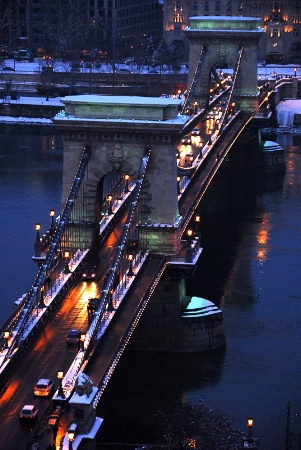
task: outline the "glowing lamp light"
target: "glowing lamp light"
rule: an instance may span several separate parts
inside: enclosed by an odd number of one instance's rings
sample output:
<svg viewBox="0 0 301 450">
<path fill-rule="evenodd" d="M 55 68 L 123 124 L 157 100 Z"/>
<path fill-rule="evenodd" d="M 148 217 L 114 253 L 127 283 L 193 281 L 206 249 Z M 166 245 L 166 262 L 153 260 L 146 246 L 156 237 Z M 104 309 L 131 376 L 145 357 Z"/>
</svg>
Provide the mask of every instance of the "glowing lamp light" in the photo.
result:
<svg viewBox="0 0 301 450">
<path fill-rule="evenodd" d="M 54 217 L 55 215 L 55 210 L 50 210 L 50 217 Z"/>
<path fill-rule="evenodd" d="M 41 225 L 42 224 L 38 223 L 35 225 L 35 229 L 37 232 L 40 231 L 41 227 Z"/>
<path fill-rule="evenodd" d="M 64 377 L 64 371 L 60 369 L 58 369 L 57 372 L 57 378 L 59 379 L 63 379 Z"/>
<path fill-rule="evenodd" d="M 190 241 L 191 237 L 192 239 L 193 234 L 193 230 L 192 229 L 188 229 L 187 231 L 187 235 Z"/>
</svg>

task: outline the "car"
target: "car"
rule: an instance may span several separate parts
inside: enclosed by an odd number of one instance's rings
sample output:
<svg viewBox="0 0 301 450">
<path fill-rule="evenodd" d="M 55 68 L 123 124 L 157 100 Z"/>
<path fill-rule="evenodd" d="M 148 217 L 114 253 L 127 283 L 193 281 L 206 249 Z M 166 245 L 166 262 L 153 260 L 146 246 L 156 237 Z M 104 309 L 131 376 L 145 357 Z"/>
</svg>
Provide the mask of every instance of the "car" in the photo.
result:
<svg viewBox="0 0 301 450">
<path fill-rule="evenodd" d="M 49 415 L 47 425 L 51 428 L 53 428 L 56 424 L 57 426 L 60 419 L 61 411 L 61 406 L 56 406 L 51 414 Z"/>
<path fill-rule="evenodd" d="M 95 280 L 96 276 L 96 268 L 94 265 L 93 267 L 89 267 L 84 271 L 82 275 L 83 279 L 87 281 L 91 280 Z"/>
<path fill-rule="evenodd" d="M 42 378 L 44 379 L 39 379 L 37 383 L 34 387 L 34 395 L 37 396 L 50 396 L 55 386 L 53 381 L 52 380 L 47 378 Z"/>
<path fill-rule="evenodd" d="M 185 135 L 182 139 L 182 141 L 181 141 L 183 145 L 190 145 L 191 143 L 191 137 L 189 135 Z"/>
<path fill-rule="evenodd" d="M 191 133 L 193 137 L 194 136 L 199 136 L 200 134 L 200 129 L 198 128 L 194 128 Z"/>
<path fill-rule="evenodd" d="M 19 414 L 19 420 L 20 422 L 27 421 L 34 421 L 37 419 L 38 415 L 38 409 L 35 405 L 25 404 L 21 410 Z"/>
<path fill-rule="evenodd" d="M 80 331 L 78 330 L 73 329 L 71 330 L 70 330 L 66 338 L 66 343 L 67 345 L 71 345 L 78 344 L 80 340 Z"/>
<path fill-rule="evenodd" d="M 98 307 L 100 302 L 100 298 L 90 298 L 88 302 L 87 307 L 88 312 L 94 312 Z"/>
</svg>

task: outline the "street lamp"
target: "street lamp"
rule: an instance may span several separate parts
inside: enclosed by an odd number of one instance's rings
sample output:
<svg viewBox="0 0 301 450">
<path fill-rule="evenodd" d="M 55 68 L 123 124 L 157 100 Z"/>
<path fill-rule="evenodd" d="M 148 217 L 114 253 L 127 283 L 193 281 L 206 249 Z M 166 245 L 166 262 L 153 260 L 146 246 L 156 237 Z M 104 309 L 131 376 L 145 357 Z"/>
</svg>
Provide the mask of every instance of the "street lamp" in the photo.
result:
<svg viewBox="0 0 301 450">
<path fill-rule="evenodd" d="M 128 193 L 129 191 L 129 178 L 130 178 L 128 174 L 125 174 L 124 176 L 125 184 L 124 193 Z"/>
<path fill-rule="evenodd" d="M 80 335 L 81 348 L 84 352 L 85 348 L 85 342 L 86 334 L 85 332 L 81 332 Z"/>
<path fill-rule="evenodd" d="M 60 369 L 58 369 L 57 372 L 57 377 L 60 381 L 59 387 L 58 390 L 58 395 L 63 399 L 65 399 L 65 396 L 62 385 L 62 381 L 64 377 L 64 371 Z"/>
<path fill-rule="evenodd" d="M 76 432 L 77 426 L 77 424 L 73 423 L 69 426 L 68 432 L 69 450 L 72 450 L 73 446 L 72 447 L 72 443 L 75 439 Z"/>
<path fill-rule="evenodd" d="M 8 341 L 10 337 L 10 332 L 11 331 L 8 330 L 4 331 L 3 336 L 5 340 L 5 348 L 8 348 Z"/>
<path fill-rule="evenodd" d="M 45 287 L 43 286 L 41 286 L 40 293 L 40 299 L 39 308 L 45 308 L 44 299 L 44 291 Z"/>
<path fill-rule="evenodd" d="M 177 176 L 176 180 L 177 178 L 177 185 L 178 195 L 182 194 L 181 193 L 180 189 L 180 185 L 181 177 L 179 176 Z"/>
<path fill-rule="evenodd" d="M 198 104 L 196 100 L 194 103 L 194 114 L 197 114 L 197 108 Z"/>
<path fill-rule="evenodd" d="M 195 217 L 195 231 L 194 235 L 195 239 L 200 239 L 201 235 L 199 227 L 200 225 L 200 219 L 201 219 L 199 214 L 196 214 Z"/>
<path fill-rule="evenodd" d="M 71 272 L 70 267 L 69 269 L 68 259 L 70 256 L 70 252 L 66 251 L 64 253 L 65 263 L 64 267 L 63 274 L 70 274 Z"/>
<path fill-rule="evenodd" d="M 40 235 L 39 233 L 41 228 L 41 224 L 40 223 L 36 223 L 35 227 L 36 233 L 37 231 L 36 238 L 34 245 L 34 256 L 37 257 L 41 257 L 42 246 L 41 243 Z"/>
<path fill-rule="evenodd" d="M 188 239 L 191 245 L 191 243 L 193 234 L 193 230 L 189 228 L 188 230 L 187 228 L 187 233 Z"/>
<path fill-rule="evenodd" d="M 108 195 L 106 198 L 108 203 L 108 215 L 112 215 L 113 214 L 112 207 L 112 199 L 113 199 L 112 195 Z"/>
<path fill-rule="evenodd" d="M 247 425 L 249 429 L 249 437 L 251 437 L 252 433 L 252 429 L 254 421 L 253 422 L 253 418 L 248 418 L 247 423 Z"/>
<path fill-rule="evenodd" d="M 296 78 L 297 71 L 297 67 L 295 67 L 294 70 L 294 75 Z"/>
<path fill-rule="evenodd" d="M 55 224 L 54 222 L 55 210 L 51 209 L 53 210 L 50 210 L 51 223 L 50 226 L 49 233 L 51 238 L 52 238 L 55 232 Z"/>
<path fill-rule="evenodd" d="M 133 271 L 133 255 L 131 254 L 128 255 L 129 267 L 128 272 L 128 276 L 133 276 L 135 275 Z"/>
</svg>

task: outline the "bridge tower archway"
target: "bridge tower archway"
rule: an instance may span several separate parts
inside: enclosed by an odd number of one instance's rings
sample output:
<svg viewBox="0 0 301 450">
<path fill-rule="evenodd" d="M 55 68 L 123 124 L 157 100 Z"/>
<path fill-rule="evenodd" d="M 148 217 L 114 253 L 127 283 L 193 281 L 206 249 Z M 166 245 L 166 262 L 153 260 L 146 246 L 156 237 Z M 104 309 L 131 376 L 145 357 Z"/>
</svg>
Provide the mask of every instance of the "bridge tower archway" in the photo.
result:
<svg viewBox="0 0 301 450">
<path fill-rule="evenodd" d="M 189 61 L 188 88 L 192 85 L 195 75 L 195 70 L 199 61 L 201 50 L 205 52 L 195 85 L 193 95 L 191 101 L 192 106 L 196 101 L 200 108 L 205 108 L 209 97 L 210 79 L 210 75 L 212 68 L 217 67 L 234 69 L 238 61 L 238 53 L 242 48 L 242 55 L 237 77 L 235 83 L 233 100 L 237 105 L 239 109 L 250 112 L 258 110 L 257 91 L 257 54 L 258 42 L 263 32 L 259 27 L 259 18 L 248 17 L 220 16 L 197 16 L 190 18 L 190 26 L 185 29 L 185 32 L 189 41 Z"/>
</svg>

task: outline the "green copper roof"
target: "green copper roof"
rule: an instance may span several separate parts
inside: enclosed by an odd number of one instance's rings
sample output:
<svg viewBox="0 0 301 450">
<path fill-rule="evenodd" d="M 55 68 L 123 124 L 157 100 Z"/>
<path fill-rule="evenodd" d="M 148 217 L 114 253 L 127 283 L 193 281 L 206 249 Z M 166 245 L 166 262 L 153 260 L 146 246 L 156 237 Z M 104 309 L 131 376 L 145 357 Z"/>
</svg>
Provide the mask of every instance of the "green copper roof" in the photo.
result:
<svg viewBox="0 0 301 450">
<path fill-rule="evenodd" d="M 190 26 L 188 29 L 215 30 L 240 31 L 258 31 L 259 26 L 260 18 L 233 16 L 197 16 L 189 18 L 190 22 Z"/>
</svg>

